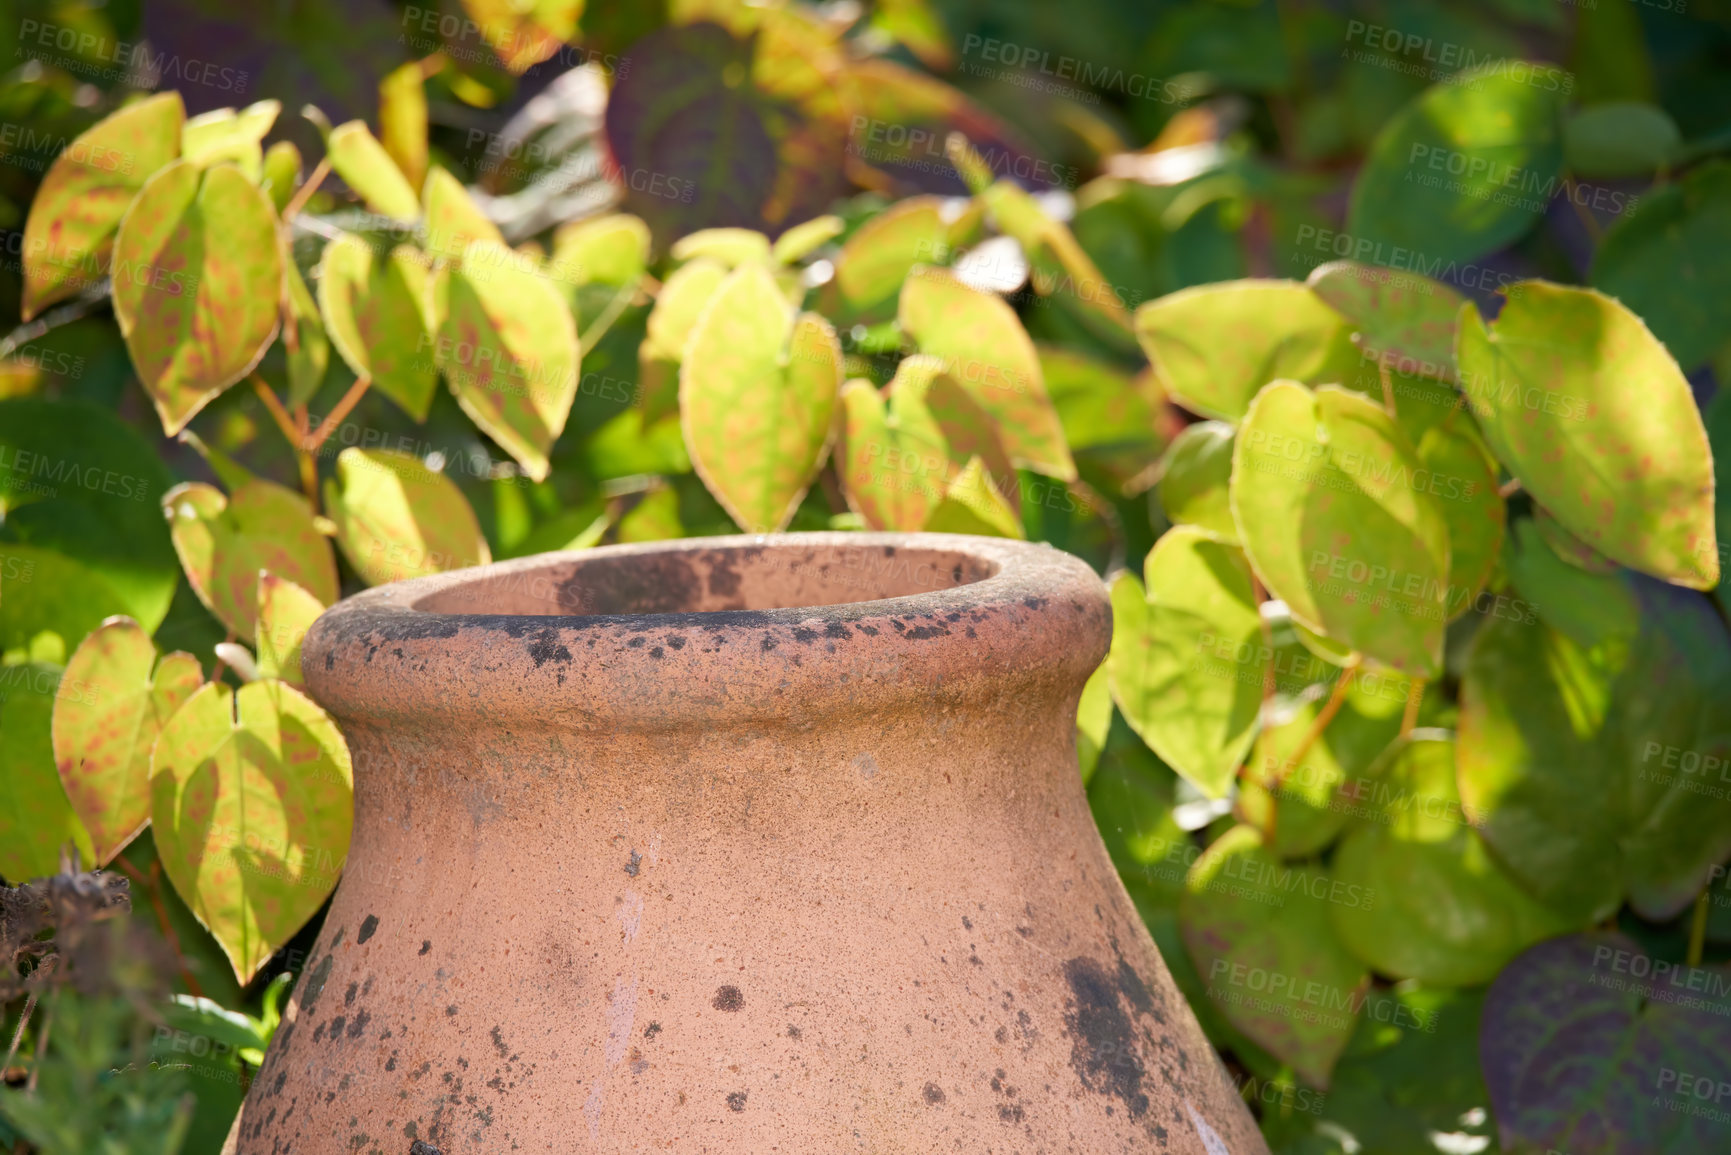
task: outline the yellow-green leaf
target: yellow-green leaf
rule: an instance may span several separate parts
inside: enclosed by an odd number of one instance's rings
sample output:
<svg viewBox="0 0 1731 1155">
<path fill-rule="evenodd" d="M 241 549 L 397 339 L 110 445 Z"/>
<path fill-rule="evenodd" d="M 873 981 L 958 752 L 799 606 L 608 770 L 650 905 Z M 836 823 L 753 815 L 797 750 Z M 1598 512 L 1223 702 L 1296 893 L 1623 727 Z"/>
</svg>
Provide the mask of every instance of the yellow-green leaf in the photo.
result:
<svg viewBox="0 0 1731 1155">
<path fill-rule="evenodd" d="M 425 230 L 422 239 L 426 251 L 432 256 L 459 259 L 472 241 L 485 240 L 504 246 L 504 239 L 497 227 L 480 209 L 458 179 L 442 167 L 433 167 L 427 176 L 423 191 L 425 203 Z"/>
<path fill-rule="evenodd" d="M 90 836 L 70 804 L 55 769 L 51 735 L 53 706 L 60 672 L 54 667 L 36 664 L 0 665 L 0 875 L 13 885 L 58 873 L 61 848 L 75 847 L 83 863 L 90 864 L 94 857 Z"/>
<path fill-rule="evenodd" d="M 181 158 L 204 168 L 225 161 L 234 163 L 254 182 L 261 180 L 263 167 L 263 139 L 274 125 L 281 108 L 280 101 L 266 99 L 237 112 L 231 108 L 217 109 L 188 119 L 183 126 L 181 136 Z"/>
<path fill-rule="evenodd" d="M 291 580 L 267 572 L 260 575 L 258 586 L 258 608 L 255 640 L 259 672 L 263 678 L 277 678 L 299 685 L 304 685 L 301 669 L 301 648 L 306 632 L 326 607 L 320 600 Z"/>
<path fill-rule="evenodd" d="M 145 631 L 130 618 L 115 617 L 86 637 L 72 656 L 61 679 L 53 706 L 52 741 L 54 760 L 69 803 L 90 834 L 95 857 L 90 866 L 104 866 L 141 831 L 150 818 L 150 754 L 157 735 L 178 707 L 203 683 L 202 671 L 195 657 L 180 651 L 161 658 Z"/>
<path fill-rule="evenodd" d="M 946 264 L 951 252 L 942 199 L 932 196 L 921 196 L 899 201 L 861 225 L 842 247 L 836 261 L 834 286 L 840 298 L 835 312 L 844 319 L 868 321 L 892 315 L 903 284 L 917 264 Z"/>
<path fill-rule="evenodd" d="M 566 223 L 556 232 L 550 266 L 559 281 L 574 285 L 597 283 L 618 287 L 635 284 L 643 274 L 648 258 L 651 238 L 647 224 L 631 214 L 610 214 L 605 216 Z"/>
<path fill-rule="evenodd" d="M 152 756 L 151 800 L 156 849 L 177 892 L 222 947 L 243 984 L 316 913 L 334 887 L 348 853 L 352 824 L 353 787 L 349 753 L 335 725 L 318 706 L 285 682 L 254 681 L 236 691 L 221 683 L 207 684 L 183 704 L 160 734 Z"/>
<path fill-rule="evenodd" d="M 942 499 L 928 516 L 924 529 L 928 531 L 1024 539 L 1025 533 L 1019 517 L 1003 494 L 994 484 L 982 458 L 974 455 L 951 482 Z"/>
<path fill-rule="evenodd" d="M 772 247 L 772 258 L 783 265 L 796 262 L 844 231 L 845 224 L 838 216 L 826 215 L 806 221 L 787 230 L 778 237 Z"/>
<path fill-rule="evenodd" d="M 389 451 L 348 448 L 338 456 L 336 481 L 326 483 L 326 503 L 345 557 L 370 586 L 486 563 L 492 559 L 471 506 L 456 485 L 412 456 Z"/>
<path fill-rule="evenodd" d="M 357 235 L 345 234 L 326 246 L 321 261 L 319 300 L 328 331 L 340 354 L 357 376 L 371 377 L 375 388 L 419 422 L 426 419 L 438 380 L 429 331 L 432 306 L 431 274 L 421 253 L 411 245 L 399 245 L 386 256 L 376 257 L 371 247 Z"/>
<path fill-rule="evenodd" d="M 704 229 L 689 234 L 673 244 L 670 254 L 675 261 L 684 262 L 699 258 L 709 258 L 731 270 L 743 264 L 768 262 L 772 252 L 770 240 L 761 233 L 749 229 L 728 227 Z"/>
<path fill-rule="evenodd" d="M 284 261 L 289 315 L 297 339 L 295 348 L 285 350 L 288 382 L 288 404 L 292 407 L 310 402 L 321 386 L 329 364 L 330 343 L 318 306 L 294 262 Z"/>
<path fill-rule="evenodd" d="M 372 211 L 403 222 L 412 222 L 418 217 L 420 208 L 412 186 L 381 143 L 376 139 L 363 121 L 355 120 L 338 126 L 331 131 L 327 145 L 332 168 L 367 205 Z"/>
<path fill-rule="evenodd" d="M 428 167 L 428 107 L 420 62 L 410 61 L 386 74 L 379 85 L 380 124 L 381 144 L 412 187 L 422 186 Z"/>
<path fill-rule="evenodd" d="M 463 9 L 478 28 L 481 36 L 494 50 L 510 73 L 520 74 L 557 53 L 562 45 L 576 38 L 578 20 L 584 9 L 584 0 L 462 0 Z"/>
</svg>

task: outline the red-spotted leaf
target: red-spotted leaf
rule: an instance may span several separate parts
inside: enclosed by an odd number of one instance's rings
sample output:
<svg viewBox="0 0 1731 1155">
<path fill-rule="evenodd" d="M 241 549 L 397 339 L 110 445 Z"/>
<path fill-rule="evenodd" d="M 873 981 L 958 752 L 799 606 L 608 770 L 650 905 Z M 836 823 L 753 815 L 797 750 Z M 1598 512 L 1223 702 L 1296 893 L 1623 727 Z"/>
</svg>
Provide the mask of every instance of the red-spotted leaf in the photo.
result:
<svg viewBox="0 0 1731 1155">
<path fill-rule="evenodd" d="M 1351 261 L 1334 261 L 1314 269 L 1307 282 L 1313 292 L 1348 320 L 1366 354 L 1383 360 L 1393 370 L 1445 381 L 1455 380 L 1454 349 L 1458 312 L 1465 298 L 1451 287 L 1418 274 L 1364 265 Z"/>
<path fill-rule="evenodd" d="M 1002 298 L 967 287 L 945 269 L 927 267 L 914 270 L 902 287 L 898 315 L 901 326 L 923 351 L 943 359 L 946 374 L 968 392 L 997 423 L 1007 451 L 1017 463 L 1065 480 L 1074 480 L 1076 473 L 1055 408 L 1046 393 L 1040 362 L 1032 342 L 1012 309 Z"/>
<path fill-rule="evenodd" d="M 54 701 L 52 727 L 54 761 L 69 802 L 91 835 L 96 867 L 108 863 L 148 823 L 150 754 L 158 733 L 181 704 L 204 682 L 198 660 L 181 651 L 158 659 L 157 650 L 144 630 L 130 618 L 116 617 L 85 638 L 69 661 Z"/>
<path fill-rule="evenodd" d="M 348 448 L 338 456 L 336 481 L 326 483 L 326 507 L 338 530 L 337 539 L 350 564 L 371 586 L 486 563 L 492 559 L 472 508 L 455 483 L 411 456 L 389 451 Z"/>
<path fill-rule="evenodd" d="M 221 683 L 207 684 L 183 704 L 162 730 L 152 756 L 151 813 L 157 851 L 177 892 L 222 947 L 241 983 L 251 980 L 263 963 L 314 915 L 335 886 L 350 845 L 353 793 L 349 753 L 337 728 L 318 706 L 284 681 L 253 682 L 236 691 Z"/>
<path fill-rule="evenodd" d="M 22 317 L 28 321 L 48 306 L 98 284 L 107 276 L 114 234 L 124 213 L 148 178 L 178 155 L 184 112 L 180 93 L 171 90 L 145 99 L 117 111 L 74 139 L 54 161 L 33 198 L 22 241 L 24 286 Z"/>
<path fill-rule="evenodd" d="M 256 479 L 239 486 L 230 497 L 203 483 L 186 483 L 173 489 L 162 500 L 180 562 L 196 595 L 219 620 L 239 637 L 253 638 L 256 627 L 258 574 L 264 569 L 296 582 L 328 605 L 339 596 L 335 562 L 330 545 L 315 526 L 310 508 L 302 496 L 266 480 Z"/>
<path fill-rule="evenodd" d="M 1595 290 L 1531 281 L 1513 285 L 1497 321 L 1488 325 L 1470 303 L 1461 310 L 1458 355 L 1462 388 L 1492 450 L 1529 493 L 1570 532 L 1610 559 L 1680 585 L 1711 590 L 1719 580 L 1714 518 L 1714 477 L 1707 435 L 1688 383 L 1670 355 L 1637 315 Z"/>
<path fill-rule="evenodd" d="M 52 743 L 52 717 L 60 671 L 54 666 L 27 663 L 0 666 L 0 875 L 11 885 L 58 873 L 62 847 L 75 847 L 86 864 L 93 860 L 92 839 L 69 802 L 57 774 Z"/>
<path fill-rule="evenodd" d="M 918 355 L 903 360 L 886 398 L 866 380 L 848 381 L 841 393 L 844 415 L 842 441 L 837 455 L 838 469 L 848 503 L 870 529 L 915 531 L 923 527 L 947 488 L 951 462 L 949 446 L 924 400 L 932 382 L 942 371 L 942 363 L 933 357 Z"/>
<path fill-rule="evenodd" d="M 697 474 L 738 525 L 751 532 L 775 532 L 786 526 L 821 465 L 828 448 L 841 376 L 841 349 L 830 324 L 814 314 L 792 315 L 771 271 L 762 263 L 740 265 L 719 287 L 690 336 L 680 373 L 679 400 L 682 428 Z"/>
<path fill-rule="evenodd" d="M 260 575 L 258 587 L 258 608 L 255 640 L 259 672 L 263 678 L 277 678 L 299 685 L 303 684 L 300 657 L 305 634 L 326 606 L 310 593 L 292 581 L 267 572 Z"/>
<path fill-rule="evenodd" d="M 356 376 L 372 377 L 373 386 L 418 421 L 425 421 L 438 380 L 429 330 L 432 304 L 431 274 L 421 253 L 411 245 L 400 245 L 381 257 L 359 236 L 345 234 L 324 248 L 319 283 L 320 307 L 331 339 Z"/>
<path fill-rule="evenodd" d="M 185 161 L 170 164 L 147 181 L 120 224 L 114 247 L 113 307 L 139 378 L 149 393 L 167 434 L 177 433 L 204 406 L 254 368 L 278 332 L 284 273 L 275 211 L 268 197 L 236 168 L 225 163 L 207 170 Z"/>
<path fill-rule="evenodd" d="M 530 260 L 492 241 L 472 241 L 459 264 L 444 270 L 435 282 L 436 315 L 442 319 L 435 345 L 441 369 L 460 406 L 476 424 L 510 454 L 533 480 L 545 479 L 549 469 L 548 452 L 564 427 L 577 392 L 579 364 L 578 337 L 573 317 L 560 294 Z"/>
<path fill-rule="evenodd" d="M 832 311 L 845 321 L 869 322 L 893 317 L 902 285 L 917 264 L 947 264 L 951 254 L 944 214 L 945 202 L 936 196 L 912 197 L 896 203 L 864 223 L 847 240 L 836 259 L 832 293 L 836 298 Z"/>
</svg>

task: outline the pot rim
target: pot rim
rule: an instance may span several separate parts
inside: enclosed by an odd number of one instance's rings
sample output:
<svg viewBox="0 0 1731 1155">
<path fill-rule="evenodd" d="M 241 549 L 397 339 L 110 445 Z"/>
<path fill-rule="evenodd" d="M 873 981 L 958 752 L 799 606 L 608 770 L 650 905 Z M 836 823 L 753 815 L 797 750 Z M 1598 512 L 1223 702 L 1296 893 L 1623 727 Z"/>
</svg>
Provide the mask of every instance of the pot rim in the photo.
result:
<svg viewBox="0 0 1731 1155">
<path fill-rule="evenodd" d="M 1085 562 L 1047 545 L 973 535 L 828 532 L 681 539 L 549 553 L 389 584 L 346 598 L 320 616 L 303 641 L 302 670 L 308 689 L 338 720 L 396 724 L 429 718 L 584 728 L 601 725 L 659 729 L 711 721 L 796 720 L 922 701 L 941 685 L 948 692 L 997 687 L 1075 693 L 1104 656 L 1112 627 L 1106 587 Z M 933 587 L 874 598 L 789 606 L 614 613 L 572 610 L 596 583 L 578 580 L 586 568 L 630 578 L 629 562 L 642 562 L 644 581 L 681 579 L 739 562 L 800 570 L 813 582 L 837 584 L 827 569 L 858 570 L 844 559 L 882 557 L 890 567 L 904 553 L 924 558 Z M 512 612 L 451 612 L 453 606 L 504 602 Z M 946 575 L 936 563 L 936 554 L 956 563 Z M 525 603 L 554 612 L 520 612 Z"/>
</svg>

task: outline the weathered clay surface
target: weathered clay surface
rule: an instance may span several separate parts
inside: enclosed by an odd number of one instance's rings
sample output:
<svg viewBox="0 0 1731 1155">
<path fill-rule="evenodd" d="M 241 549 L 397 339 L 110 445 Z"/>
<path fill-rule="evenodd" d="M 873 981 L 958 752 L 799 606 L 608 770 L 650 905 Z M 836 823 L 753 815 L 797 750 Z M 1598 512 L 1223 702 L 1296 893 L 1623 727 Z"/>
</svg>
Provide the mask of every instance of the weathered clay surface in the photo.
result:
<svg viewBox="0 0 1731 1155">
<path fill-rule="evenodd" d="M 1072 725 L 1081 684 L 1107 650 L 1111 611 L 1102 585 L 1082 563 L 1043 546 L 939 535 L 808 534 L 653 544 L 549 555 L 375 589 L 328 611 L 307 638 L 303 661 L 312 694 L 339 719 L 353 749 L 358 807 L 351 856 L 328 918 L 236 1128 L 241 1155 L 296 1152 L 832 1152 L 1259 1153 L 1267 1150 L 1122 889 L 1093 827 L 1076 770 Z"/>
</svg>

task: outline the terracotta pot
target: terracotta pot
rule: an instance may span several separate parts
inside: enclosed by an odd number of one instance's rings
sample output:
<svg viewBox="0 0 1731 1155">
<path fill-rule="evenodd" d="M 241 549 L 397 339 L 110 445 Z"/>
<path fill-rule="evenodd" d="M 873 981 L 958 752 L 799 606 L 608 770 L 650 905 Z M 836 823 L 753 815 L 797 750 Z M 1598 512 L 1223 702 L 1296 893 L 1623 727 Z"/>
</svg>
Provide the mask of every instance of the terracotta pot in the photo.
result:
<svg viewBox="0 0 1731 1155">
<path fill-rule="evenodd" d="M 373 589 L 326 612 L 307 638 L 302 659 L 311 693 L 339 720 L 353 750 L 358 810 L 346 873 L 237 1127 L 239 1152 L 791 1152 L 1266 1152 L 1264 1144 L 1120 885 L 1092 823 L 1077 771 L 1073 725 L 1080 688 L 1107 651 L 1111 618 L 1105 587 L 1083 563 L 1045 546 L 945 535 L 800 534 L 663 543 L 553 554 Z"/>
</svg>

